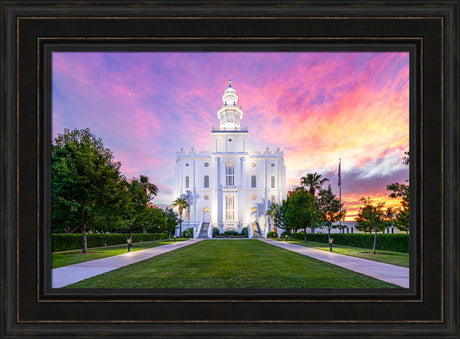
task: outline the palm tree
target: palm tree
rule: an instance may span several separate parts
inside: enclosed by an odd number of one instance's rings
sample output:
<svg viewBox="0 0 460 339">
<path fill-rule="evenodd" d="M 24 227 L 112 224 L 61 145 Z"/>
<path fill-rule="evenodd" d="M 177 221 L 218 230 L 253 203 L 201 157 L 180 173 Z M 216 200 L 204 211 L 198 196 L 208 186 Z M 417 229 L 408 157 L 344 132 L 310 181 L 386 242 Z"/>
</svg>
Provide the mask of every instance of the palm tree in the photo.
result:
<svg viewBox="0 0 460 339">
<path fill-rule="evenodd" d="M 180 232 L 179 237 L 183 236 L 182 235 L 182 226 L 181 228 L 182 222 L 182 216 L 183 210 L 188 208 L 189 206 L 189 204 L 187 200 L 179 197 L 174 202 L 173 200 L 172 206 L 174 207 L 178 207 L 178 209 L 180 216 L 180 221 L 179 219 L 180 227 Z"/>
<path fill-rule="evenodd" d="M 273 220 L 274 224 L 274 231 L 277 232 L 277 221 L 275 217 L 276 215 L 277 210 L 279 207 L 279 205 L 275 203 L 272 203 L 267 211 L 266 210 L 266 215 L 270 217 Z"/>
<path fill-rule="evenodd" d="M 154 196 L 156 196 L 158 192 L 158 187 L 154 184 L 150 183 L 148 177 L 144 175 L 140 175 L 140 183 L 146 190 L 149 200 Z"/>
<path fill-rule="evenodd" d="M 305 177 L 301 177 L 300 184 L 302 186 L 306 187 L 311 195 L 315 197 L 315 194 L 316 190 L 321 188 L 322 184 L 323 184 L 330 179 L 326 178 L 323 178 L 322 175 L 315 172 L 316 173 L 308 173 Z"/>
</svg>

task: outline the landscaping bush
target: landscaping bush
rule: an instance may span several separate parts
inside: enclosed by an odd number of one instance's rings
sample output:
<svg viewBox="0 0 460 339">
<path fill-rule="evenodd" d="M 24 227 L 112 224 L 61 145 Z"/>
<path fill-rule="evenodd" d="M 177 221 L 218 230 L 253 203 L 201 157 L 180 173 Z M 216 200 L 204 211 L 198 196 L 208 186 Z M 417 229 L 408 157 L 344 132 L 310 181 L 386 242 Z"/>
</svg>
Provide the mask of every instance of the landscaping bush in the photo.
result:
<svg viewBox="0 0 460 339">
<path fill-rule="evenodd" d="M 236 231 L 232 230 L 228 230 L 224 232 L 224 235 L 228 237 L 234 237 L 239 235 L 240 234 Z"/>
<path fill-rule="evenodd" d="M 267 238 L 277 238 L 278 236 L 277 232 L 273 231 L 271 231 L 267 233 Z"/>
<path fill-rule="evenodd" d="M 409 253 L 409 234 L 398 234 L 378 233 L 376 245 L 377 250 L 382 250 L 406 253 Z M 347 234 L 337 233 L 339 234 L 331 234 L 334 244 L 357 247 L 371 249 L 373 248 L 374 234 L 365 234 L 361 233 Z M 313 234 L 307 233 L 307 241 L 310 241 L 328 244 L 328 234 Z M 303 232 L 298 233 L 293 233 L 293 240 L 303 240 L 304 238 Z"/>
<path fill-rule="evenodd" d="M 186 229 L 186 230 L 182 232 L 182 236 L 185 238 L 193 238 L 193 228 L 190 228 Z"/>
<path fill-rule="evenodd" d="M 220 232 L 218 228 L 214 227 L 212 232 L 213 236 L 214 238 L 215 236 L 220 234 Z"/>
<path fill-rule="evenodd" d="M 127 240 L 129 237 L 129 233 L 113 233 L 111 234 L 87 234 L 87 238 L 88 248 L 95 247 L 99 247 L 122 244 L 127 244 Z M 82 248 L 82 234 L 52 234 L 52 252 L 80 249 Z M 133 243 L 140 242 L 147 242 L 153 240 L 153 233 L 133 233 Z M 169 238 L 166 233 L 155 233 L 155 240 L 161 240 Z"/>
<path fill-rule="evenodd" d="M 242 237 L 248 237 L 248 229 L 249 228 L 245 227 L 241 230 L 241 233 L 240 233 Z"/>
</svg>

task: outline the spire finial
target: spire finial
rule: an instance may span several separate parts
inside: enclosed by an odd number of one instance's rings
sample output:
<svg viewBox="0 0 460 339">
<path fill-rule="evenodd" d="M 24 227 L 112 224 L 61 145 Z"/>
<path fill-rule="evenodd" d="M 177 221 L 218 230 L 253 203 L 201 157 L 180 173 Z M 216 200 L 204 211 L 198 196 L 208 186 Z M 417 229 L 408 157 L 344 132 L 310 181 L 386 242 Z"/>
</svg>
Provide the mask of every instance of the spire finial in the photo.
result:
<svg viewBox="0 0 460 339">
<path fill-rule="evenodd" d="M 232 85 L 231 78 L 231 74 L 229 74 L 229 83 L 228 84 L 230 88 Z"/>
</svg>

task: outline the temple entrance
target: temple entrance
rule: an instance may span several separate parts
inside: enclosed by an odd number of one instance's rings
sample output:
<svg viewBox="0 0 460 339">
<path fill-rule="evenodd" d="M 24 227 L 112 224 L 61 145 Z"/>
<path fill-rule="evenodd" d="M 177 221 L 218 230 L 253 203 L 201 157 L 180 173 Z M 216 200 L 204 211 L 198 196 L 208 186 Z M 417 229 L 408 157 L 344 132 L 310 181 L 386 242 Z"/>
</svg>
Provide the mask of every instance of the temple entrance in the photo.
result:
<svg viewBox="0 0 460 339">
<path fill-rule="evenodd" d="M 203 211 L 203 222 L 210 222 L 211 218 L 211 212 L 209 208 L 204 208 Z"/>
</svg>

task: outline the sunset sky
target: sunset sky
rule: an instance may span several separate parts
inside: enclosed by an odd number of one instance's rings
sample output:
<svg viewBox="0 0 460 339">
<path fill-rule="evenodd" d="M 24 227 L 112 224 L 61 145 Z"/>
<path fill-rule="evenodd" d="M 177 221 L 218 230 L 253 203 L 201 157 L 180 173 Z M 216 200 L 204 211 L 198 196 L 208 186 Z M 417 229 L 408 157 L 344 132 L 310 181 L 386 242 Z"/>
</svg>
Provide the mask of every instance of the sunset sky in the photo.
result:
<svg viewBox="0 0 460 339">
<path fill-rule="evenodd" d="M 403 182 L 409 178 L 409 168 L 402 164 L 402 157 L 409 147 L 409 53 L 337 52 L 326 53 L 286 52 L 210 52 L 172 53 L 152 52 L 138 53 L 54 52 L 52 58 L 53 138 L 65 129 L 88 128 L 113 152 L 115 159 L 122 163 L 121 172 L 129 178 L 143 174 L 159 187 L 160 192 L 153 202 L 164 204 L 176 199 L 173 195 L 176 152 L 182 147 L 186 150 L 207 151 L 211 150 L 211 128 L 220 126 L 216 113 L 230 76 L 244 113 L 241 125 L 249 129 L 249 148 L 253 150 L 284 149 L 288 189 L 297 186 L 301 177 L 309 173 L 318 172 L 329 179 L 333 192 L 338 194 L 337 177 L 338 161 L 342 159 L 342 199 L 348 211 L 347 220 L 354 220 L 359 199 L 364 196 L 387 201 L 388 205 L 400 206 L 398 200 L 389 198 L 385 185 L 395 182 Z"/>
</svg>

